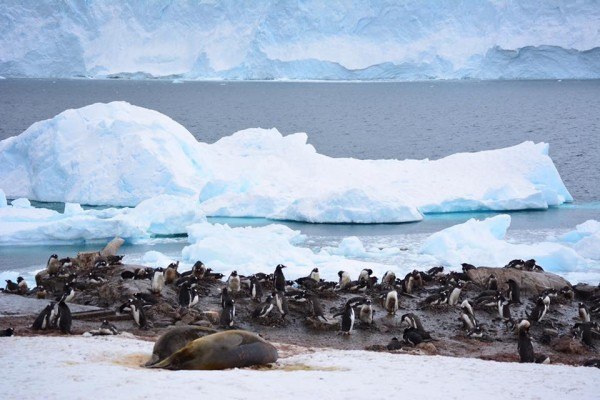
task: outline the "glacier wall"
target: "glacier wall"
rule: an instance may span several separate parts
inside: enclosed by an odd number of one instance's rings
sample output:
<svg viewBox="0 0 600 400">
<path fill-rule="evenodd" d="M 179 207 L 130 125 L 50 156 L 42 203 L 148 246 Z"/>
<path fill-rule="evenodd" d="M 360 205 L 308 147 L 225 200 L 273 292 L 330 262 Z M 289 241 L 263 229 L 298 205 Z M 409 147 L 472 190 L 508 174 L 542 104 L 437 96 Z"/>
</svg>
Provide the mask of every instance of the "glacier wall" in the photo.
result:
<svg viewBox="0 0 600 400">
<path fill-rule="evenodd" d="M 161 77 L 180 77 L 188 79 L 281 79 L 356 80 L 489 79 L 600 78 L 600 3 L 596 0 L 582 0 L 570 2 L 552 2 L 544 0 L 520 1 L 353 1 L 327 2 L 317 1 L 281 1 L 241 2 L 232 0 L 216 1 L 81 1 L 77 0 L 24 2 L 17 0 L 0 1 L 0 75 L 8 77 L 96 77 L 117 76 L 138 78 Z"/>
</svg>

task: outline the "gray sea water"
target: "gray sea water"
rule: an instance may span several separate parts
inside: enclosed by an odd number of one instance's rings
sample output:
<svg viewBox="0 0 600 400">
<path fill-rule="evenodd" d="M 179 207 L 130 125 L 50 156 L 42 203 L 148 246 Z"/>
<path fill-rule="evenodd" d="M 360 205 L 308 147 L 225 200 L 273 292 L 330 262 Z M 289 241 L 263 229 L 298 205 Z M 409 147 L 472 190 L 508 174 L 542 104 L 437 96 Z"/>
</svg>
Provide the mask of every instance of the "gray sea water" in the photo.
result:
<svg viewBox="0 0 600 400">
<path fill-rule="evenodd" d="M 526 140 L 549 142 L 551 156 L 574 200 L 572 204 L 545 211 L 513 212 L 511 230 L 541 232 L 570 229 L 590 218 L 600 219 L 600 81 L 483 81 L 391 83 L 203 82 L 173 83 L 169 81 L 0 79 L 0 139 L 18 135 L 34 122 L 52 117 L 66 109 L 81 107 L 92 103 L 122 100 L 162 112 L 185 126 L 198 140 L 210 143 L 239 130 L 252 127 L 276 128 L 283 133 L 307 132 L 309 141 L 320 153 L 335 157 L 353 157 L 363 159 L 435 159 L 459 152 L 487 150 L 514 145 Z M 427 234 L 464 221 L 472 217 L 485 217 L 493 213 L 457 213 L 452 214 L 428 215 L 424 222 L 409 224 L 341 225 L 285 223 L 315 239 L 311 243 L 327 242 L 329 237 L 356 235 L 360 237 Z M 45 262 L 51 248 L 35 247 L 31 248 L 0 248 L 0 271 Z M 155 245 L 153 249 L 176 253 L 185 241 Z M 219 221 L 237 225 L 262 225 L 271 221 L 242 219 Z M 64 246 L 60 252 L 72 254 L 90 246 Z M 123 250 L 135 254 L 148 250 L 141 246 L 133 246 Z"/>
</svg>

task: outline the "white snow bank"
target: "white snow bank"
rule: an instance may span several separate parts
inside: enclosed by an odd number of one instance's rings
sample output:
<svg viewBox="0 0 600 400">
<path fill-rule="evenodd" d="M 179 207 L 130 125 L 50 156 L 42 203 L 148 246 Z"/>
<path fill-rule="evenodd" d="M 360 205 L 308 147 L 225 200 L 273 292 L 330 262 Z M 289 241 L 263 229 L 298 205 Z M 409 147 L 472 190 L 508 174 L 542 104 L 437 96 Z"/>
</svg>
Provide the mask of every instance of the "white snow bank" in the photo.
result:
<svg viewBox="0 0 600 400">
<path fill-rule="evenodd" d="M 535 259 L 539 265 L 552 272 L 584 271 L 591 264 L 584 254 L 579 254 L 576 249 L 560 243 L 552 242 L 542 242 L 530 244 L 522 243 L 511 243 L 505 240 L 506 233 L 510 225 L 511 219 L 509 215 L 499 215 L 483 220 L 472 219 L 462 224 L 456 225 L 433 234 L 427 238 L 421 248 L 421 253 L 430 255 L 435 257 L 445 264 L 456 266 L 462 263 L 470 263 L 477 266 L 501 267 L 514 259 Z"/>
<path fill-rule="evenodd" d="M 598 375 L 598 369 L 572 366 L 506 363 L 448 357 L 417 356 L 360 351 L 342 351 L 319 349 L 281 359 L 272 368 L 263 370 L 237 369 L 218 371 L 172 371 L 143 368 L 139 366 L 149 358 L 154 343 L 122 336 L 110 337 L 18 337 L 2 338 L 3 350 L 0 354 L 0 361 L 4 367 L 2 381 L 6 388 L 20 388 L 19 399 L 71 399 L 87 397 L 99 392 L 104 397 L 116 399 L 172 398 L 175 389 L 177 398 L 186 399 L 209 398 L 245 399 L 284 398 L 316 398 L 339 399 L 390 398 L 400 392 L 406 397 L 480 399 L 482 392 L 494 397 L 517 398 L 555 398 L 574 399 L 593 398 L 597 395 L 594 382 Z M 401 376 L 403 379 L 392 379 L 386 384 L 380 384 L 383 370 L 387 376 Z"/>
<path fill-rule="evenodd" d="M 162 195 L 144 201 L 134 208 L 112 208 L 101 210 L 83 210 L 79 204 L 66 203 L 64 213 L 42 208 L 26 207 L 29 202 L 25 199 L 14 200 L 10 206 L 0 208 L 0 245 L 26 245 L 60 243 L 75 243 L 87 241 L 105 241 L 118 235 L 128 241 L 133 242 L 157 235 L 184 233 L 187 225 L 206 220 L 199 209 L 197 201 L 191 198 Z"/>
<path fill-rule="evenodd" d="M 422 219 L 421 213 L 484 210 L 542 209 L 572 200 L 548 154 L 548 144 L 527 142 L 506 149 L 457 154 L 438 160 L 360 160 L 349 158 L 333 158 L 318 154 L 303 132 L 284 136 L 275 129 L 250 129 L 238 132 L 211 145 L 197 142 L 185 128 L 162 114 L 123 102 L 96 104 L 74 110 L 68 110 L 51 119 L 35 123 L 22 134 L 0 142 L 0 186 L 9 197 L 25 197 L 36 200 L 89 204 L 134 206 L 145 199 L 162 194 L 199 197 L 203 211 L 209 216 L 255 217 L 316 222 L 371 223 L 416 221 Z"/>
</svg>

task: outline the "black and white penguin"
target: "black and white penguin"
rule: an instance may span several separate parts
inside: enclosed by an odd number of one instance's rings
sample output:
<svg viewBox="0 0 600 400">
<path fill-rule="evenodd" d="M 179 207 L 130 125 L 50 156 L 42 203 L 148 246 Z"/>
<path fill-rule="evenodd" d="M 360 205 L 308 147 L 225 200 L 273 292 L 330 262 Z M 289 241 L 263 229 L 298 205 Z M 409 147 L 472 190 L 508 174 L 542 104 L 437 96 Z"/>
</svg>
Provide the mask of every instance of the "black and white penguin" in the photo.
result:
<svg viewBox="0 0 600 400">
<path fill-rule="evenodd" d="M 96 272 L 90 272 L 88 275 L 88 279 L 87 281 L 91 284 L 95 284 L 93 285 L 100 284 L 106 282 L 106 278 L 102 277 L 101 275 Z"/>
<path fill-rule="evenodd" d="M 550 364 L 550 357 L 546 355 L 539 355 L 535 357 L 535 363 L 538 364 Z"/>
<path fill-rule="evenodd" d="M 23 277 L 19 276 L 17 279 L 18 288 L 18 292 L 23 295 L 27 293 L 29 289 L 28 288 L 27 282 L 25 281 Z"/>
<path fill-rule="evenodd" d="M 431 336 L 424 328 L 420 319 L 416 314 L 412 313 L 407 313 L 402 316 L 401 319 L 402 324 L 404 324 L 417 330 L 417 331 L 421 336 L 424 341 L 432 340 Z"/>
<path fill-rule="evenodd" d="M 35 287 L 33 290 L 33 291 L 35 294 L 37 299 L 46 299 L 47 293 L 46 289 L 41 285 Z"/>
<path fill-rule="evenodd" d="M 383 275 L 381 283 L 383 289 L 390 289 L 394 287 L 396 282 L 396 276 L 394 272 L 390 270 Z"/>
<path fill-rule="evenodd" d="M 98 334 L 103 335 L 117 335 L 120 333 L 119 332 L 115 325 L 111 324 L 107 320 L 103 320 L 101 326 L 98 331 Z"/>
<path fill-rule="evenodd" d="M 585 304 L 580 302 L 578 306 L 578 310 L 580 319 L 584 322 L 590 322 L 590 314 L 589 310 Z"/>
<path fill-rule="evenodd" d="M 151 291 L 158 294 L 162 293 L 163 288 L 164 290 L 165 282 L 164 269 L 159 267 L 153 270 L 151 278 L 152 282 L 151 287 Z"/>
<path fill-rule="evenodd" d="M 487 280 L 486 285 L 487 290 L 491 290 L 496 291 L 498 290 L 498 281 L 495 275 L 491 273 Z"/>
<path fill-rule="evenodd" d="M 467 335 L 468 338 L 483 338 L 484 334 L 484 332 L 483 328 L 479 325 L 475 325 L 473 328 L 468 330 Z"/>
<path fill-rule="evenodd" d="M 264 302 L 257 307 L 255 309 L 252 315 L 255 318 L 263 318 L 267 317 L 274 307 L 273 302 L 273 297 L 270 295 L 268 295 Z"/>
<path fill-rule="evenodd" d="M 412 272 L 408 273 L 402 281 L 402 290 L 403 292 L 408 294 L 412 294 L 414 285 L 415 285 L 415 280 L 413 275 Z"/>
<path fill-rule="evenodd" d="M 164 272 L 164 280 L 166 285 L 168 285 L 174 283 L 177 279 L 179 275 L 178 271 L 179 261 L 174 262 L 176 263 L 170 263 L 167 267 Z"/>
<path fill-rule="evenodd" d="M 389 315 L 395 315 L 399 307 L 398 298 L 398 294 L 396 290 L 390 290 L 385 296 L 384 303 L 383 305 Z"/>
<path fill-rule="evenodd" d="M 223 327 L 229 327 L 227 328 L 233 327 L 234 323 L 235 313 L 235 301 L 232 299 L 228 299 L 225 303 L 224 307 L 221 312 L 220 317 L 220 325 Z"/>
<path fill-rule="evenodd" d="M 227 281 L 227 286 L 229 291 L 231 295 L 235 296 L 241 289 L 241 280 L 236 270 L 232 271 Z"/>
<path fill-rule="evenodd" d="M 316 282 L 320 282 L 321 278 L 320 279 L 320 274 L 319 269 L 315 267 L 315 269 L 314 267 L 309 275 L 309 278 Z"/>
<path fill-rule="evenodd" d="M 131 301 L 130 300 L 128 305 L 135 323 L 139 328 L 144 329 L 148 328 L 148 322 L 145 313 L 143 309 L 143 302 L 139 300 L 135 300 Z"/>
<path fill-rule="evenodd" d="M 260 282 L 256 276 L 252 275 L 250 278 L 250 290 L 251 298 L 255 301 L 260 302 L 262 301 L 263 291 L 262 286 Z"/>
<path fill-rule="evenodd" d="M 535 322 L 541 322 L 545 316 L 549 308 L 550 299 L 547 295 L 546 297 L 538 297 L 535 306 L 531 312 L 528 316 L 528 319 Z"/>
<path fill-rule="evenodd" d="M 413 346 L 413 347 L 423 342 L 423 338 L 416 328 L 411 327 L 404 329 L 403 337 L 404 341 L 409 344 Z"/>
<path fill-rule="evenodd" d="M 106 259 L 102 258 L 98 258 L 100 259 L 96 259 L 96 260 L 94 263 L 93 269 L 99 270 L 104 269 L 108 267 L 108 263 Z"/>
<path fill-rule="evenodd" d="M 38 315 L 30 328 L 36 331 L 48 329 L 51 327 L 51 322 L 54 317 L 54 305 L 56 303 L 52 302 L 45 307 Z"/>
<path fill-rule="evenodd" d="M 4 280 L 6 281 L 5 292 L 14 293 L 18 293 L 19 291 L 19 285 L 11 280 Z"/>
<path fill-rule="evenodd" d="M 152 304 L 157 304 L 158 300 L 156 296 L 150 293 L 144 292 L 135 292 L 137 293 L 133 293 L 133 298 L 139 300 L 143 303 Z"/>
<path fill-rule="evenodd" d="M 468 300 L 464 300 L 461 304 L 461 314 L 460 318 L 463 324 L 463 328 L 468 331 L 474 329 L 478 324 L 474 314 L 472 306 Z"/>
<path fill-rule="evenodd" d="M 373 323 L 373 309 L 371 300 L 368 299 L 362 303 L 359 310 L 359 319 L 362 323 L 370 325 Z"/>
<path fill-rule="evenodd" d="M 575 335 L 579 337 L 584 344 L 591 348 L 595 348 L 593 341 L 594 334 L 600 335 L 600 328 L 597 323 L 584 322 L 582 323 L 576 323 L 573 328 Z"/>
<path fill-rule="evenodd" d="M 221 303 L 222 308 L 225 308 L 225 306 L 228 300 L 231 300 L 231 295 L 230 297 L 229 291 L 227 287 L 223 288 L 222 288 L 220 297 Z"/>
<path fill-rule="evenodd" d="M 284 265 L 280 264 L 278 265 L 277 265 L 273 275 L 273 285 L 276 291 L 280 291 L 285 292 L 286 282 L 285 276 L 284 275 L 282 269 L 287 267 Z"/>
<path fill-rule="evenodd" d="M 458 282 L 449 292 L 447 301 L 448 305 L 452 306 L 457 305 L 460 298 L 460 295 L 464 285 L 462 282 Z"/>
<path fill-rule="evenodd" d="M 57 275 L 61 266 L 61 264 L 58 258 L 58 254 L 52 254 L 49 258 L 47 262 L 47 267 L 46 269 L 49 276 L 53 276 Z"/>
<path fill-rule="evenodd" d="M 342 317 L 341 322 L 341 326 L 340 333 L 346 335 L 350 335 L 353 329 L 355 318 L 355 314 L 354 309 L 351 302 L 349 300 L 345 305 L 343 311 L 334 315 L 334 317 L 340 316 Z"/>
<path fill-rule="evenodd" d="M 520 358 L 520 363 L 531 363 L 535 362 L 533 347 L 529 333 L 530 322 L 524 318 L 517 326 L 518 332 L 518 350 Z"/>
<path fill-rule="evenodd" d="M 67 334 L 71 334 L 72 318 L 71 311 L 67 305 L 64 301 L 60 301 L 57 305 L 58 310 L 57 319 L 55 325 L 59 328 L 62 333 Z"/>
<path fill-rule="evenodd" d="M 3 329 L 5 330 L 0 330 L 0 337 L 9 337 L 14 335 L 14 330 L 11 326 L 11 328 Z"/>
<path fill-rule="evenodd" d="M 511 279 L 510 278 L 507 282 L 509 286 L 507 293 L 507 297 L 511 302 L 512 303 L 516 303 L 521 304 L 520 295 L 520 288 L 518 284 L 515 280 Z"/>
<path fill-rule="evenodd" d="M 506 326 L 508 330 L 512 330 L 514 323 L 511 315 L 510 306 L 511 302 L 503 296 L 501 294 L 498 298 L 498 310 L 499 316 Z"/>
<path fill-rule="evenodd" d="M 288 300 L 287 299 L 284 291 L 277 291 L 272 293 L 272 295 L 275 300 L 275 303 L 279 312 L 283 320 L 285 317 L 289 312 Z"/>
<path fill-rule="evenodd" d="M 346 271 L 339 271 L 338 274 L 339 280 L 338 284 L 336 288 L 338 290 L 345 290 L 351 283 L 351 279 L 350 274 Z"/>
<path fill-rule="evenodd" d="M 465 273 L 465 275 L 468 271 L 477 269 L 478 268 L 473 265 L 468 263 L 462 263 L 461 265 L 463 273 Z"/>
<path fill-rule="evenodd" d="M 441 276 L 443 274 L 444 268 L 443 266 L 437 266 L 431 268 L 424 273 L 424 277 L 425 277 L 427 278 L 425 279 L 430 281 L 437 277 Z"/>
<path fill-rule="evenodd" d="M 429 296 L 425 298 L 421 304 L 422 307 L 438 306 L 441 305 L 446 304 L 448 300 L 449 291 L 447 290 L 443 290 L 442 292 L 436 293 Z"/>
<path fill-rule="evenodd" d="M 316 318 L 321 318 L 326 321 L 327 321 L 327 319 L 324 315 L 323 309 L 321 304 L 317 296 L 313 294 L 309 294 L 311 295 L 306 295 L 312 316 Z"/>
<path fill-rule="evenodd" d="M 191 303 L 191 288 L 189 283 L 188 282 L 184 282 L 179 288 L 178 298 L 178 302 L 181 308 L 189 308 Z"/>
<path fill-rule="evenodd" d="M 195 287 L 191 287 L 190 290 L 190 301 L 189 308 L 191 308 L 195 306 L 195 305 L 199 303 L 199 298 L 200 296 L 197 288 Z"/>
<path fill-rule="evenodd" d="M 389 343 L 387 344 L 386 348 L 391 351 L 396 350 L 400 350 L 402 347 L 402 343 L 397 337 L 393 337 Z"/>
<path fill-rule="evenodd" d="M 70 302 L 72 301 L 75 295 L 75 289 L 68 283 L 64 285 L 63 293 L 59 301 Z"/>
<path fill-rule="evenodd" d="M 523 267 L 525 263 L 525 261 L 521 259 L 513 259 L 515 260 L 511 260 L 504 268 L 523 269 Z"/>
<path fill-rule="evenodd" d="M 358 281 L 362 283 L 366 283 L 370 281 L 370 278 L 373 273 L 372 269 L 362 269 L 359 275 Z"/>
</svg>

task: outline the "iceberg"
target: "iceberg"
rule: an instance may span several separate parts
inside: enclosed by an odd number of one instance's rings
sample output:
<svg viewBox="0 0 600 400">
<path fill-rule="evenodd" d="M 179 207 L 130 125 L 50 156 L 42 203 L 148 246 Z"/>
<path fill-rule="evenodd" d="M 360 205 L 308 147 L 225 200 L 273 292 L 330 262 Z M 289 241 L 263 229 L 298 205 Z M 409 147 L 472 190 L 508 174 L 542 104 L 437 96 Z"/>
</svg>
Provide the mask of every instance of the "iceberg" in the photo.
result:
<svg viewBox="0 0 600 400">
<path fill-rule="evenodd" d="M 600 260 L 600 221 L 594 220 L 589 220 L 581 224 L 577 225 L 575 230 L 562 235 L 558 241 L 564 243 L 572 248 L 584 257 L 594 260 Z"/>
<path fill-rule="evenodd" d="M 162 195 L 144 201 L 134 208 L 113 208 L 101 210 L 85 210 L 78 204 L 66 203 L 64 214 L 50 209 L 30 207 L 28 199 L 14 199 L 11 205 L 0 208 L 0 246 L 13 245 L 62 244 L 88 242 L 104 242 L 118 235 L 129 242 L 137 242 L 158 235 L 166 235 L 185 232 L 187 224 L 205 221 L 204 215 L 200 212 L 197 202 L 190 198 Z"/>
<path fill-rule="evenodd" d="M 320 154 L 309 144 L 306 132 L 284 136 L 275 129 L 245 129 L 211 144 L 199 142 L 182 126 L 165 115 L 124 102 L 106 103 L 100 103 L 64 112 L 51 119 L 35 123 L 20 135 L 0 142 L 0 186 L 9 198 L 21 197 L 39 201 L 76 203 L 89 205 L 136 206 L 144 200 L 164 194 L 197 199 L 204 215 L 219 217 L 255 217 L 323 223 L 395 223 L 421 220 L 426 213 L 486 210 L 544 209 L 573 201 L 549 155 L 547 144 L 528 142 L 504 149 L 455 154 L 438 160 L 361 160 L 350 158 L 333 158 Z M 174 233 L 163 228 L 165 234 Z"/>
<path fill-rule="evenodd" d="M 338 2 L 306 1 L 300 3 L 271 0 L 241 3 L 235 0 L 178 2 L 148 2 L 111 0 L 82 3 L 76 0 L 62 0 L 59 7 L 51 0 L 28 2 L 5 0 L 0 3 L 0 75 L 7 77 L 117 77 L 135 79 L 162 77 L 166 79 L 365 80 L 480 79 L 539 79 L 600 78 L 600 33 L 597 28 L 600 8 L 595 0 L 583 0 L 575 2 L 551 2 L 544 0 L 513 2 L 486 0 L 463 2 L 371 0 Z"/>
<path fill-rule="evenodd" d="M 534 259 L 546 270 L 553 272 L 586 271 L 593 264 L 584 252 L 580 254 L 575 248 L 557 242 L 521 243 L 512 243 L 506 240 L 506 234 L 512 220 L 509 215 L 503 214 L 482 220 L 471 219 L 465 223 L 453 226 L 433 234 L 425 240 L 420 250 L 422 254 L 436 257 L 444 264 L 456 267 L 463 263 L 468 263 L 478 266 L 502 267 L 514 259 Z"/>
</svg>

